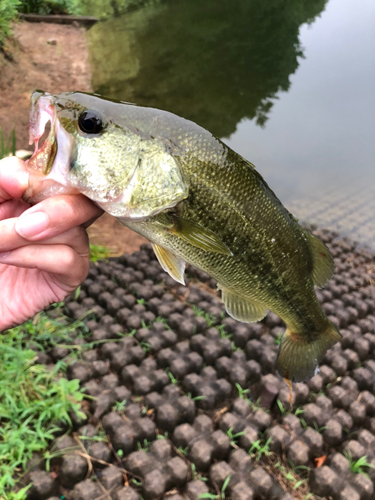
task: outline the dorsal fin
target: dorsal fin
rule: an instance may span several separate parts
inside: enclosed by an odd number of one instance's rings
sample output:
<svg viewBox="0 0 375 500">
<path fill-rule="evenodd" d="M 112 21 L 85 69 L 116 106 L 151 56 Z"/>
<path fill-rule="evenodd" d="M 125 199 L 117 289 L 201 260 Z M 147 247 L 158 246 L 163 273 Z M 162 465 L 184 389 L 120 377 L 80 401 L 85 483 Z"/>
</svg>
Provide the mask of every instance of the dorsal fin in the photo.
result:
<svg viewBox="0 0 375 500">
<path fill-rule="evenodd" d="M 310 246 L 313 262 L 312 278 L 315 285 L 319 287 L 323 287 L 328 281 L 331 277 L 333 273 L 334 269 L 334 264 L 333 259 L 328 249 L 323 242 L 309 233 L 307 233 L 309 246 Z"/>
</svg>

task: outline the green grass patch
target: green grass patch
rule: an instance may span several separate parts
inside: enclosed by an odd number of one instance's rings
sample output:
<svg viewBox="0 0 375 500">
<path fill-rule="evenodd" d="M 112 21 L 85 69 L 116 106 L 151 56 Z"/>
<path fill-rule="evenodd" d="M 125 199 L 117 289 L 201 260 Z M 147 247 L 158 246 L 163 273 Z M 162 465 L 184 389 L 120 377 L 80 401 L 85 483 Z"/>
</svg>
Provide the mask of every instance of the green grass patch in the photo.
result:
<svg viewBox="0 0 375 500">
<path fill-rule="evenodd" d="M 15 130 L 13 129 L 9 138 L 6 138 L 2 129 L 0 129 L 0 159 L 4 158 L 10 155 L 11 153 L 14 157 L 16 150 L 16 143 Z"/>
<path fill-rule="evenodd" d="M 38 350 L 44 351 L 56 346 L 63 346 L 67 342 L 71 342 L 72 338 L 83 338 L 89 334 L 89 331 L 82 319 L 73 321 L 63 314 L 64 302 L 53 304 L 50 312 L 47 314 L 43 311 L 37 314 L 33 319 L 28 321 L 22 325 L 11 330 L 19 341 L 27 347 L 37 347 Z M 70 348 L 81 348 L 82 346 L 69 345 Z"/>
<path fill-rule="evenodd" d="M 20 0 L 1 0 L 0 3 L 0 49 L 2 48 L 5 38 L 11 35 L 11 29 L 10 24 L 17 16 L 17 11 L 20 6 L 21 2 Z"/>
<path fill-rule="evenodd" d="M 51 14 L 62 14 L 81 15 L 81 0 L 20 0 L 18 10 L 24 13 Z"/>
<path fill-rule="evenodd" d="M 51 319 L 45 313 L 41 313 L 31 320 L 19 327 L 7 331 L 0 335 L 0 497 L 9 500 L 21 500 L 26 497 L 26 488 L 16 493 L 15 488 L 34 452 L 41 452 L 47 449 L 57 429 L 57 422 L 62 422 L 71 426 L 70 412 L 80 414 L 80 402 L 85 395 L 80 389 L 78 380 L 68 380 L 62 376 L 64 363 L 57 363 L 52 371 L 40 364 L 35 364 L 35 352 L 29 348 L 32 343 L 42 349 L 54 338 L 54 342 L 67 338 L 72 330 L 83 329 L 82 325 L 76 322 L 69 324 L 66 318 Z"/>
<path fill-rule="evenodd" d="M 368 477 L 369 477 L 368 473 L 368 469 L 375 469 L 375 466 L 367 461 L 367 456 L 363 456 L 356 460 L 351 456 L 350 452 L 346 451 L 345 450 L 343 454 L 348 461 L 350 466 L 350 469 L 353 474 L 362 474 Z"/>
<path fill-rule="evenodd" d="M 216 324 L 217 322 L 216 318 L 212 315 L 206 312 L 199 308 L 195 305 L 193 305 L 191 306 L 197 318 L 198 317 L 202 317 L 206 320 L 208 328 Z"/>
<path fill-rule="evenodd" d="M 112 254 L 112 250 L 105 246 L 99 245 L 97 245 L 90 243 L 90 259 L 92 262 L 96 262 L 99 260 L 101 260 L 109 258 Z"/>
<path fill-rule="evenodd" d="M 220 491 L 221 492 L 217 494 L 209 493 L 209 492 L 201 494 L 199 497 L 199 499 L 220 500 L 224 500 L 227 498 L 226 494 L 226 490 L 229 484 L 231 477 L 232 476 L 228 476 L 225 480 Z"/>
</svg>

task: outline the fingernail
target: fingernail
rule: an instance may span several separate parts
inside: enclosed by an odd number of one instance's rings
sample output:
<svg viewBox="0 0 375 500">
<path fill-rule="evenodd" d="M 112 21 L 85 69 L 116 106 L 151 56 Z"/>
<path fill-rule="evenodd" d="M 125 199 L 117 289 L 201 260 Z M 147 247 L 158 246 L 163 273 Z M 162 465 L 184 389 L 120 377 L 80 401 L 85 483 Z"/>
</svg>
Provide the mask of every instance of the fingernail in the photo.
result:
<svg viewBox="0 0 375 500">
<path fill-rule="evenodd" d="M 41 212 L 37 212 L 29 214 L 26 213 L 20 216 L 16 223 L 15 228 L 19 235 L 25 238 L 35 237 L 47 229 L 49 225 L 49 218 L 45 213 Z"/>
<path fill-rule="evenodd" d="M 0 252 L 0 260 L 5 259 L 10 253 L 10 251 L 6 251 L 8 252 Z"/>
</svg>

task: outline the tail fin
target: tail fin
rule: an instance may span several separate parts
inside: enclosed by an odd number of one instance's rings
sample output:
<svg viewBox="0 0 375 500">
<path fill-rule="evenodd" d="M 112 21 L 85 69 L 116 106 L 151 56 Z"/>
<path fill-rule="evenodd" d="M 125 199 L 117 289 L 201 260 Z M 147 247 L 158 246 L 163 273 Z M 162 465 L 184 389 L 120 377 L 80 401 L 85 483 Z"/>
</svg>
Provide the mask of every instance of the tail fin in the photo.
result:
<svg viewBox="0 0 375 500">
<path fill-rule="evenodd" d="M 327 350 L 335 344 L 341 337 L 336 327 L 328 320 L 326 330 L 316 334 L 311 341 L 308 336 L 290 332 L 287 328 L 283 336 L 281 343 L 277 361 L 277 368 L 279 372 L 283 377 L 297 382 L 309 379 L 317 373 L 319 369 L 319 364 L 323 358 Z"/>
</svg>

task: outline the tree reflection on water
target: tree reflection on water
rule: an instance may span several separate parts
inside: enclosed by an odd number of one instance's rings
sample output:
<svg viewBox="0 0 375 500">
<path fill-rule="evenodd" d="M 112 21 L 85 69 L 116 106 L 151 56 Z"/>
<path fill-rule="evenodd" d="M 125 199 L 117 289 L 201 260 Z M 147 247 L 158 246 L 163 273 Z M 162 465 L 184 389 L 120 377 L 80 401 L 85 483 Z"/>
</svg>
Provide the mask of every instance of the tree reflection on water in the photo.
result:
<svg viewBox="0 0 375 500">
<path fill-rule="evenodd" d="M 130 2 L 131 9 L 121 15 L 109 18 L 93 27 L 89 32 L 93 84 L 95 91 L 108 96 L 139 104 L 168 110 L 198 123 L 220 137 L 228 137 L 236 128 L 237 123 L 244 118 L 255 119 L 258 125 L 265 126 L 277 92 L 289 90 L 291 76 L 299 66 L 298 59 L 303 53 L 298 37 L 301 24 L 312 21 L 324 10 L 327 0 L 267 0 L 220 0 L 170 0 L 147 2 Z M 116 3 L 117 14 L 120 8 Z"/>
</svg>

